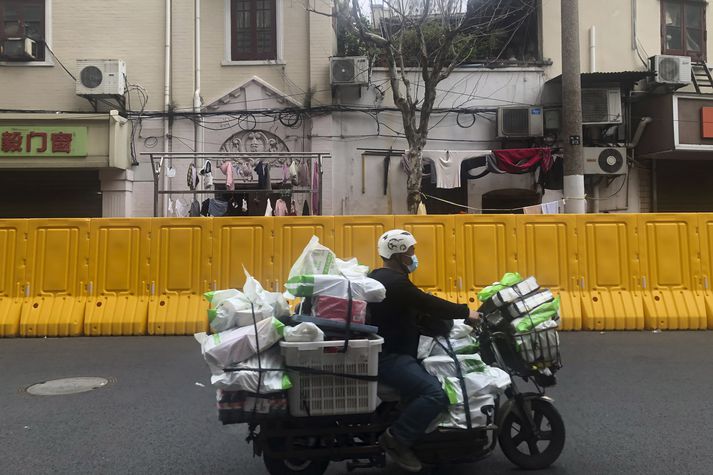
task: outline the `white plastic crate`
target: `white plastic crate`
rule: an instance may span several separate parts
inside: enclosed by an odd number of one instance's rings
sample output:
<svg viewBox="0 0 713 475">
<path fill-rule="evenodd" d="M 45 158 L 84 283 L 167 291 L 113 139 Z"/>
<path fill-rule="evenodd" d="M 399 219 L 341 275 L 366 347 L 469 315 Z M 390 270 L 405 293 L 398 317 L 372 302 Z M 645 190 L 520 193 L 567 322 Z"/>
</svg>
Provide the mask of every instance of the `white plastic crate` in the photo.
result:
<svg viewBox="0 0 713 475">
<path fill-rule="evenodd" d="M 377 401 L 377 382 L 326 374 L 313 374 L 287 369 L 293 386 L 288 392 L 288 397 L 290 414 L 297 417 L 370 413 L 376 409 Z M 344 345 L 344 340 L 317 342 L 280 342 L 281 350 L 287 366 L 301 367 L 338 374 L 345 374 L 377 377 L 378 373 L 378 356 L 383 343 L 383 338 L 376 337 L 369 339 L 350 340 L 346 353 L 340 352 Z"/>
</svg>

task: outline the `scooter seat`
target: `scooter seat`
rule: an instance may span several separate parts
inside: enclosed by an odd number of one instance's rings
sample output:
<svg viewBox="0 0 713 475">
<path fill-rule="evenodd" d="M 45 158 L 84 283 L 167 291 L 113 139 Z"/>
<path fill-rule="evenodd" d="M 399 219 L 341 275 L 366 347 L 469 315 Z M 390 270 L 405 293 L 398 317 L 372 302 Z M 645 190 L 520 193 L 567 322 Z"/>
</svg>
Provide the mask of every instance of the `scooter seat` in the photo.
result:
<svg viewBox="0 0 713 475">
<path fill-rule="evenodd" d="M 380 400 L 384 402 L 400 402 L 400 395 L 397 389 L 387 385 L 379 383 L 377 387 L 377 395 Z"/>
</svg>

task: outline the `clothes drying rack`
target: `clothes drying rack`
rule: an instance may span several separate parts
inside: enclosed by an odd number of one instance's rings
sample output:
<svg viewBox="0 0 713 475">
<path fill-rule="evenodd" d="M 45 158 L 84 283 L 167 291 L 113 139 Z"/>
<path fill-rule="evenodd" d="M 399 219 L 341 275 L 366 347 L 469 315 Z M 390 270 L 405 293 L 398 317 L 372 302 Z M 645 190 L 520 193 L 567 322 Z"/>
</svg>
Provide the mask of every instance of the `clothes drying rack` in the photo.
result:
<svg viewBox="0 0 713 475">
<path fill-rule="evenodd" d="M 159 217 L 159 199 L 160 195 L 192 194 L 196 199 L 197 195 L 208 194 L 243 194 L 278 193 L 284 191 L 294 194 L 301 193 L 318 194 L 318 207 L 321 212 L 322 205 L 322 187 L 323 159 L 329 157 L 329 154 L 306 152 L 260 152 L 256 153 L 248 152 L 143 152 L 139 155 L 148 157 L 151 164 L 154 186 L 154 204 L 153 211 L 154 217 Z M 266 162 L 271 166 L 282 165 L 292 160 L 309 160 L 310 166 L 310 187 L 292 187 L 272 190 L 264 189 L 253 189 L 237 188 L 233 190 L 217 189 L 185 189 L 169 190 L 161 188 L 161 178 L 165 172 L 167 163 L 172 164 L 172 160 L 191 160 L 197 168 L 207 160 L 211 160 L 213 167 L 212 171 L 215 183 L 225 183 L 225 180 L 217 179 L 216 174 L 219 170 L 218 165 L 224 161 L 236 162 L 250 160 L 254 163 Z M 234 184 L 258 184 L 257 180 L 246 181 L 236 178 Z M 317 183 L 314 182 L 314 170 L 317 166 Z"/>
</svg>

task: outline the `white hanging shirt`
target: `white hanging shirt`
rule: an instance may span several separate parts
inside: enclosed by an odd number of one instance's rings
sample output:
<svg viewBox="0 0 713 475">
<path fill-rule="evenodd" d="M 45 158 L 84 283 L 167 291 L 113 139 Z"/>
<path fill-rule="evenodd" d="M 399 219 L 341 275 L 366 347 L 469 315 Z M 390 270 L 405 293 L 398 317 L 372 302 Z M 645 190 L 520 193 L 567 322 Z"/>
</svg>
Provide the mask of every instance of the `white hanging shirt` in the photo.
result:
<svg viewBox="0 0 713 475">
<path fill-rule="evenodd" d="M 461 186 L 461 165 L 464 160 L 489 154 L 490 150 L 452 151 L 447 150 L 443 151 L 424 151 L 424 156 L 431 159 L 436 169 L 436 184 L 437 188 L 443 188 L 447 189 L 458 188 Z"/>
</svg>

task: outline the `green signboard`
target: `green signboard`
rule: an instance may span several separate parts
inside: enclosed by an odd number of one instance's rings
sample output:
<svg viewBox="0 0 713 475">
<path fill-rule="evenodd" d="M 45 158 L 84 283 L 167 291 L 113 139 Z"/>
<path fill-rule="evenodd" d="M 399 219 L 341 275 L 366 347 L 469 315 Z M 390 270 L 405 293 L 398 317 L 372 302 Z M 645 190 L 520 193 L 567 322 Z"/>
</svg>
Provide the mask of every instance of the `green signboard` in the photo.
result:
<svg viewBox="0 0 713 475">
<path fill-rule="evenodd" d="M 50 127 L 44 126 L 0 126 L 0 157 L 86 157 L 87 153 L 87 127 L 77 126 Z"/>
</svg>

